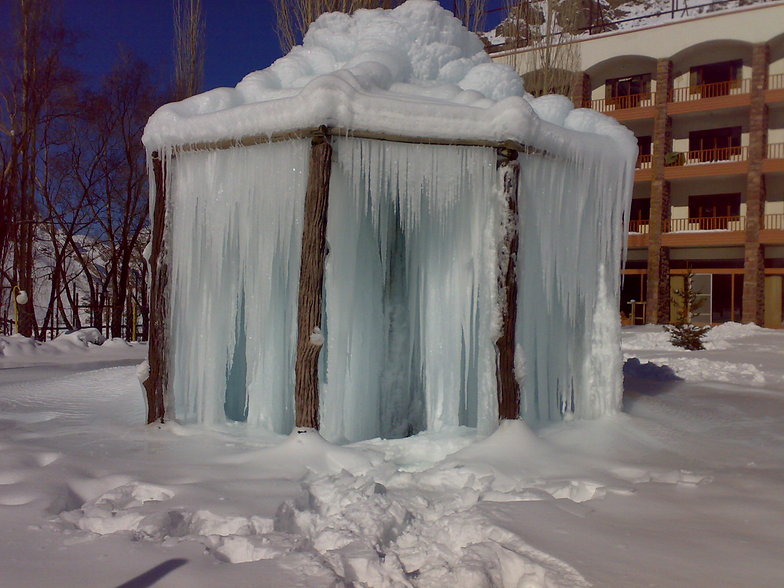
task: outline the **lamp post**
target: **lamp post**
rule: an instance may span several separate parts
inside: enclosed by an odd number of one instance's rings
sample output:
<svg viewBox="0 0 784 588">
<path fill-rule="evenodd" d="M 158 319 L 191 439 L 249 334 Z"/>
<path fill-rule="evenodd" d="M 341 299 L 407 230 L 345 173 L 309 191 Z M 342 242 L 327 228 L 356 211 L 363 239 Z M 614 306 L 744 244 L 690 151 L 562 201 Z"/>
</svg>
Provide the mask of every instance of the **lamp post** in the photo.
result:
<svg viewBox="0 0 784 588">
<path fill-rule="evenodd" d="M 132 298 L 131 302 L 132 306 L 132 330 L 131 339 L 134 343 L 136 340 L 137 316 L 137 305 L 136 300 Z"/>
<path fill-rule="evenodd" d="M 14 321 L 15 333 L 19 334 L 18 306 L 23 305 L 28 302 L 28 295 L 26 291 L 21 289 L 17 284 L 12 289 L 12 295 L 14 302 Z M 14 296 L 15 291 L 16 295 Z"/>
</svg>

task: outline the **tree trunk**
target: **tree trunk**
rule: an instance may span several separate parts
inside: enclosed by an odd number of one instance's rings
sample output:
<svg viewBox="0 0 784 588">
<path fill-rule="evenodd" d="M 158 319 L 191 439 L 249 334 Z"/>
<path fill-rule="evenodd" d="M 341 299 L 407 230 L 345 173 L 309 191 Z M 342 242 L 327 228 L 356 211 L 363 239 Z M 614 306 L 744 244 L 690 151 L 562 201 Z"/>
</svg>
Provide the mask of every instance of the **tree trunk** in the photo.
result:
<svg viewBox="0 0 784 588">
<path fill-rule="evenodd" d="M 323 340 L 319 339 L 321 321 L 329 189 L 332 149 L 323 129 L 313 137 L 304 210 L 298 301 L 298 335 L 295 371 L 295 405 L 296 409 L 295 426 L 319 428 L 319 397 L 318 360 Z"/>
<path fill-rule="evenodd" d="M 497 380 L 499 419 L 519 419 L 520 392 L 515 372 L 515 337 L 517 314 L 517 264 L 519 244 L 518 184 L 519 168 L 516 150 L 500 149 L 499 173 L 501 177 L 504 203 L 502 226 L 504 234 L 498 253 L 498 305 L 502 318 L 499 337 L 496 342 L 497 356 Z"/>
<path fill-rule="evenodd" d="M 156 188 L 150 264 L 152 275 L 150 303 L 150 311 L 152 326 L 150 335 L 148 356 L 149 366 L 149 376 L 143 385 L 146 391 L 148 412 L 147 423 L 164 422 L 165 414 L 165 400 L 168 384 L 168 299 L 167 292 L 169 277 L 167 231 L 167 195 L 165 189 L 165 172 L 161 159 L 155 154 L 153 158 L 153 170 Z"/>
</svg>

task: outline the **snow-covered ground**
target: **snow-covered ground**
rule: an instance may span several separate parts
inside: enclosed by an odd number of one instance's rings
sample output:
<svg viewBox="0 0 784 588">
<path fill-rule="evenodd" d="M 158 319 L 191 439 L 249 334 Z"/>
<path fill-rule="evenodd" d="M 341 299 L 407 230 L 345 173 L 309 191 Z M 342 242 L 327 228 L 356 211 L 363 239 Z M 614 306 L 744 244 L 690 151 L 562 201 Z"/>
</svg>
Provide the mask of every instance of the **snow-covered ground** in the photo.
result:
<svg viewBox="0 0 784 588">
<path fill-rule="evenodd" d="M 220 430 L 177 426 L 145 426 L 142 396 L 133 365 L 142 359 L 146 347 L 113 341 L 97 347 L 75 334 L 57 343 L 35 345 L 19 337 L 0 339 L 0 587 L 109 587 L 316 586 L 379 586 L 490 587 L 783 586 L 784 574 L 784 332 L 731 324 L 711 330 L 706 352 L 685 352 L 674 349 L 659 326 L 623 329 L 626 375 L 624 413 L 596 421 L 573 421 L 531 431 L 520 423 L 507 423 L 492 437 L 480 440 L 471 429 L 458 429 L 397 440 L 372 440 L 341 447 L 328 445 L 312 432 L 279 437 L 228 426 Z"/>
</svg>

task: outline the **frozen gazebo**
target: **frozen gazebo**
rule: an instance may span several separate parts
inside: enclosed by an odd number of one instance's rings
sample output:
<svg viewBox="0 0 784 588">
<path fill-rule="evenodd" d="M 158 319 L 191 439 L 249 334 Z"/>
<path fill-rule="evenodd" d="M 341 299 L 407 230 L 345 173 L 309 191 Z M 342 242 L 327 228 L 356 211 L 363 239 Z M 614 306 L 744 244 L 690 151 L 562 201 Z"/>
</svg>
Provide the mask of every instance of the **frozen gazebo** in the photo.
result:
<svg viewBox="0 0 784 588">
<path fill-rule="evenodd" d="M 618 409 L 622 392 L 617 294 L 636 146 L 632 135 L 615 121 L 556 96 L 532 98 L 513 69 L 490 61 L 480 40 L 434 1 L 411 0 L 395 9 L 324 14 L 311 27 L 302 44 L 264 70 L 249 74 L 234 89 L 220 88 L 161 108 L 149 119 L 144 138 L 151 166 L 153 329 L 146 387 L 150 421 L 168 418 L 207 424 L 235 421 L 285 434 L 295 427 L 313 427 L 334 441 L 399 436 L 463 424 L 490 433 L 502 417 L 530 421 L 599 416 Z"/>
</svg>

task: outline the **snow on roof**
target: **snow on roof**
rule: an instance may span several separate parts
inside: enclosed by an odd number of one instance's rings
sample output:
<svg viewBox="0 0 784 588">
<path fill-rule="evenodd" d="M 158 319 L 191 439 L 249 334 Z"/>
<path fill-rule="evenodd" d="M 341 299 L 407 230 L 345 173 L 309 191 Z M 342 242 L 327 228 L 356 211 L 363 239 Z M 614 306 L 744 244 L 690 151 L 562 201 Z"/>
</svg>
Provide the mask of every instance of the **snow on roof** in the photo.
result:
<svg viewBox="0 0 784 588">
<path fill-rule="evenodd" d="M 394 9 L 359 10 L 352 14 L 331 13 L 320 16 L 304 37 L 303 43 L 265 69 L 248 74 L 235 88 L 218 88 L 160 108 L 150 119 L 144 133 L 144 143 L 150 151 L 168 146 L 274 134 L 326 125 L 342 129 L 441 139 L 461 138 L 488 141 L 516 141 L 547 149 L 556 135 L 542 120 L 567 128 L 615 136 L 628 146 L 634 146 L 630 133 L 614 121 L 591 111 L 573 111 L 569 99 L 553 96 L 536 99 L 525 93 L 520 76 L 509 66 L 492 62 L 478 37 L 464 28 L 459 20 L 433 0 L 410 0 Z"/>
</svg>

